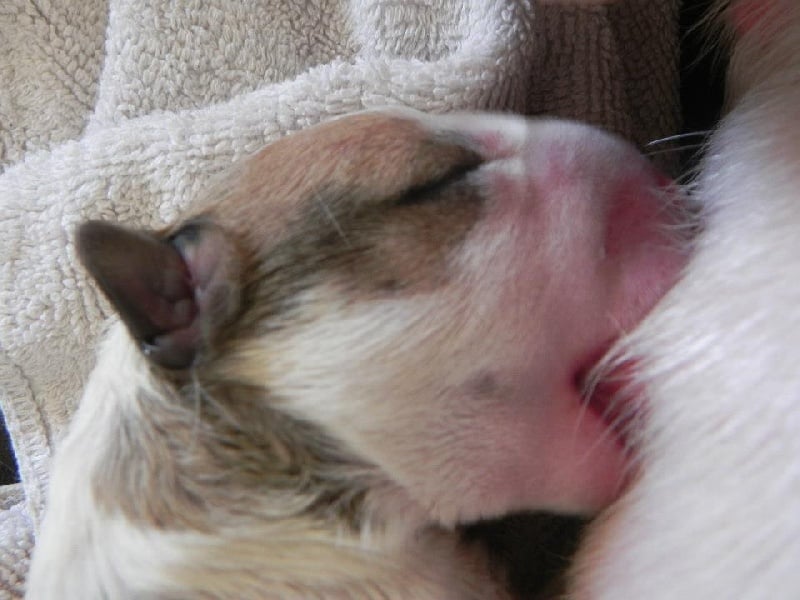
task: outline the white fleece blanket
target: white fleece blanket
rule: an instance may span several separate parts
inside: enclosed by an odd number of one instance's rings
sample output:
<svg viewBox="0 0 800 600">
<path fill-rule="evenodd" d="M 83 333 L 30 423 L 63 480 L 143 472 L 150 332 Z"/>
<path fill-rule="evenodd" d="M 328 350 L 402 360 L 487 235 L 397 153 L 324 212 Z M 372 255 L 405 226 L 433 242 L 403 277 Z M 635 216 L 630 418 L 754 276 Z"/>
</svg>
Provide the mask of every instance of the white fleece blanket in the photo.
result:
<svg viewBox="0 0 800 600">
<path fill-rule="evenodd" d="M 1 0 L 0 7 L 0 403 L 12 437 L 22 484 L 3 490 L 0 506 L 0 598 L 20 597 L 35 529 L 44 506 L 49 458 L 80 397 L 83 382 L 93 362 L 93 347 L 111 312 L 78 266 L 71 242 L 75 224 L 86 218 L 111 218 L 138 225 L 160 225 L 176 217 L 213 175 L 270 140 L 335 115 L 377 106 L 399 104 L 424 110 L 489 109 L 571 116 L 603 125 L 640 143 L 677 131 L 677 0 L 624 0 L 587 7 L 532 4 L 524 0 Z"/>
</svg>

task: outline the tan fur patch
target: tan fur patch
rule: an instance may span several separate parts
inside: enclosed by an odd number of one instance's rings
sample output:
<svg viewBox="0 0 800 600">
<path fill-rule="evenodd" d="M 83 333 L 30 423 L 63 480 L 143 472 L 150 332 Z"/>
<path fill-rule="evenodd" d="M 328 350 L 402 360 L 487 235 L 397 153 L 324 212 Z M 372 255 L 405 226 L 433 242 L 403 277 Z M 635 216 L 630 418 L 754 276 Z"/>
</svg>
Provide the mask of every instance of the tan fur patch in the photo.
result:
<svg viewBox="0 0 800 600">
<path fill-rule="evenodd" d="M 381 205 L 476 167 L 482 160 L 465 140 L 451 133 L 432 132 L 413 119 L 366 113 L 348 118 L 346 128 L 337 120 L 286 137 L 265 147 L 210 193 L 207 210 L 219 224 L 236 234 L 246 236 L 246 245 L 265 252 L 300 228 L 313 214 L 345 220 L 369 205 Z"/>
<path fill-rule="evenodd" d="M 360 521 L 360 507 L 367 484 L 368 468 L 351 456 L 346 456 L 336 444 L 314 426 L 290 418 L 270 409 L 265 390 L 226 383 L 203 386 L 199 382 L 182 388 L 179 395 L 169 386 L 163 386 L 155 392 L 139 388 L 134 414 L 119 413 L 120 439 L 101 466 L 108 471 L 98 473 L 94 481 L 94 494 L 99 507 L 113 513 L 119 511 L 133 522 L 161 528 L 209 531 L 242 516 L 260 517 L 272 513 L 281 518 L 308 516 L 329 520 L 357 529 Z"/>
<path fill-rule="evenodd" d="M 243 310 L 219 341 L 221 354 L 227 350 L 226 341 L 264 334 L 265 328 L 280 327 L 291 317 L 295 298 L 302 291 L 324 281 L 338 287 L 351 301 L 395 293 L 412 293 L 435 288 L 447 279 L 447 257 L 481 216 L 482 195 L 477 183 L 469 181 L 468 173 L 482 162 L 479 156 L 458 136 L 427 131 L 417 120 L 365 113 L 348 119 L 348 127 L 328 122 L 311 132 L 301 132 L 268 146 L 238 170 L 226 189 L 224 184 L 213 190 L 200 215 L 227 229 L 241 254 L 244 278 L 241 282 Z"/>
</svg>

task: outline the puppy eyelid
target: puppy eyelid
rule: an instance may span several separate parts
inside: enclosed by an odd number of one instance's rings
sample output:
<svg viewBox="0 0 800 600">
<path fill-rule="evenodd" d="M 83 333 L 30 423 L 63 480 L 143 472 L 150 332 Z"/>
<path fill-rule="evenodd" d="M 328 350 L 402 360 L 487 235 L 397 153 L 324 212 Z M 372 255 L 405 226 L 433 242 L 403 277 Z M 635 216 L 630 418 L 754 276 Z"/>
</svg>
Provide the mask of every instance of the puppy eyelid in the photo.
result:
<svg viewBox="0 0 800 600">
<path fill-rule="evenodd" d="M 449 196 L 442 191 L 455 185 L 463 185 L 468 183 L 469 175 L 478 169 L 481 164 L 461 167 L 452 171 L 442 178 L 418 187 L 413 187 L 408 190 L 401 196 L 393 200 L 392 204 L 398 206 L 412 206 L 432 203 L 448 197 Z"/>
</svg>

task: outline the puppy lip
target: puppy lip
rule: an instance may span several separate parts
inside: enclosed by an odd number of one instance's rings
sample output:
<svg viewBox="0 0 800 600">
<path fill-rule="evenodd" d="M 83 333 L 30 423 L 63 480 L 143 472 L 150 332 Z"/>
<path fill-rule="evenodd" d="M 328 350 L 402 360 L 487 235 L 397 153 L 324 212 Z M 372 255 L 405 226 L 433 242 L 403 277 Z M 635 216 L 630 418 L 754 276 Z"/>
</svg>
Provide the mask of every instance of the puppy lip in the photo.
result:
<svg viewBox="0 0 800 600">
<path fill-rule="evenodd" d="M 638 362 L 633 358 L 614 364 L 609 368 L 602 368 L 605 357 L 613 345 L 614 339 L 602 344 L 587 357 L 575 371 L 574 384 L 582 404 L 599 418 L 624 449 L 630 450 L 632 445 L 631 430 L 636 421 L 641 417 L 643 401 L 643 391 L 634 378 Z"/>
<path fill-rule="evenodd" d="M 613 431 L 629 446 L 631 441 L 630 436 L 632 427 L 640 413 L 642 399 L 641 390 L 635 381 L 633 374 L 636 368 L 636 361 L 626 361 L 614 368 L 594 386 L 586 399 L 587 405 L 590 409 L 598 413 Z"/>
</svg>

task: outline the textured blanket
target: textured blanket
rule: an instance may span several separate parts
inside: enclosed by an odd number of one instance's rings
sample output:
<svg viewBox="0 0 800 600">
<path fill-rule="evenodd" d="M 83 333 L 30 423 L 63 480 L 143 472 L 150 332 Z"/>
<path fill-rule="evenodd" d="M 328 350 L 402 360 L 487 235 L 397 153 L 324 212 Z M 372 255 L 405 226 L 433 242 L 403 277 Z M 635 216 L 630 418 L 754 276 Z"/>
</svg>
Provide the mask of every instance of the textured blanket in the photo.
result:
<svg viewBox="0 0 800 600">
<path fill-rule="evenodd" d="M 582 6 L 507 0 L 5 0 L 0 3 L 0 403 L 12 438 L 22 483 L 0 492 L 0 598 L 19 598 L 47 488 L 49 458 L 75 407 L 93 360 L 93 348 L 111 313 L 77 264 L 71 238 L 76 223 L 88 218 L 112 218 L 136 225 L 158 226 L 176 217 L 211 177 L 268 141 L 335 115 L 383 105 L 406 105 L 429 111 L 485 109 L 575 117 L 603 125 L 639 143 L 677 132 L 677 0 L 625 0 Z"/>
</svg>

